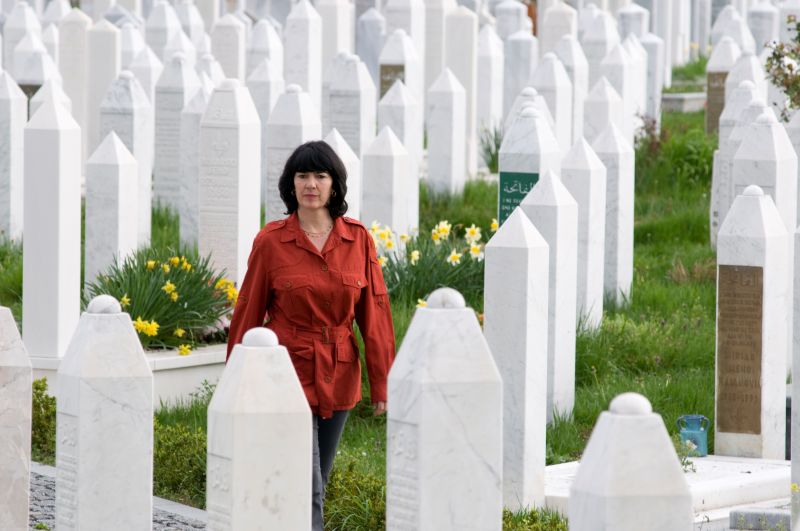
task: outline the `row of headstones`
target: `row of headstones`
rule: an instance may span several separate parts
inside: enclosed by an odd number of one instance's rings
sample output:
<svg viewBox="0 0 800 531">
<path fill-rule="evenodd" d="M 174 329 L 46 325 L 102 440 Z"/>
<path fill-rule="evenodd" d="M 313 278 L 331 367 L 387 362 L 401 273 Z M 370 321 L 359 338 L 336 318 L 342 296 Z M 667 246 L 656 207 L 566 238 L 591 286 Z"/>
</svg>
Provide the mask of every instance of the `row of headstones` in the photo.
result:
<svg viewBox="0 0 800 531">
<path fill-rule="evenodd" d="M 388 379 L 386 526 L 390 530 L 411 527 L 445 529 L 502 529 L 504 471 L 503 464 L 504 383 L 494 361 L 502 356 L 487 345 L 474 312 L 457 291 L 443 288 L 430 295 L 427 308 L 418 308 Z M 129 317 L 114 298 L 102 296 L 93 299 L 79 321 L 58 374 L 56 428 L 56 524 L 59 529 L 150 529 L 152 524 L 153 377 Z M 309 529 L 311 518 L 312 414 L 285 348 L 269 329 L 251 329 L 235 349 L 217 385 L 208 409 L 207 500 L 208 526 L 214 529 Z M 676 530 L 692 529 L 692 497 L 664 424 L 644 397 L 630 393 L 617 397 L 599 418 L 573 483 L 569 504 L 570 529 L 585 530 L 609 527 L 628 531 L 660 525 Z M 0 330 L 5 341 L 0 345 L 0 471 L 0 487 L 6 495 L 0 501 L 0 527 L 9 531 L 28 529 L 31 423 L 31 366 L 10 311 L 0 307 Z M 543 491 L 543 466 L 540 475 L 530 480 L 536 490 Z M 453 330 L 451 342 L 433 331 Z"/>
</svg>

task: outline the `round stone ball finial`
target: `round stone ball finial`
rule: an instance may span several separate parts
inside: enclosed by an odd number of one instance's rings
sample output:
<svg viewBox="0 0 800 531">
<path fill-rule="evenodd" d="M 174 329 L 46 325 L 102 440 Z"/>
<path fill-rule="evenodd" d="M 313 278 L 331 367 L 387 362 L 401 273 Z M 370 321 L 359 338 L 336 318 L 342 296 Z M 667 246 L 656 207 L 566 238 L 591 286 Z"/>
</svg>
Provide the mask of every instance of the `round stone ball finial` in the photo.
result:
<svg viewBox="0 0 800 531">
<path fill-rule="evenodd" d="M 119 75 L 120 78 L 126 80 L 130 80 L 134 78 L 135 77 L 133 73 L 129 70 L 122 70 Z"/>
<path fill-rule="evenodd" d="M 538 95 L 538 93 L 535 88 L 530 86 L 525 86 L 522 90 L 520 94 L 521 95 L 527 98 L 532 98 Z"/>
<path fill-rule="evenodd" d="M 639 393 L 627 392 L 619 395 L 612 400 L 610 404 L 609 411 L 614 414 L 621 415 L 647 415 L 652 413 L 652 406 L 648 399 Z"/>
<path fill-rule="evenodd" d="M 763 190 L 758 186 L 756 185 L 750 185 L 743 191 L 743 195 L 748 196 L 763 196 L 764 194 Z"/>
<path fill-rule="evenodd" d="M 300 86 L 296 84 L 290 84 L 285 88 L 285 92 L 289 94 L 297 94 L 301 92 L 302 92 L 302 90 Z"/>
<path fill-rule="evenodd" d="M 744 80 L 739 83 L 738 88 L 743 88 L 748 90 L 752 90 L 756 88 L 752 80 Z"/>
<path fill-rule="evenodd" d="M 538 109 L 534 105 L 524 106 L 520 113 L 520 116 L 528 118 L 540 118 L 541 115 Z"/>
<path fill-rule="evenodd" d="M 119 301 L 112 296 L 103 294 L 96 297 L 91 300 L 86 309 L 86 313 L 95 314 L 117 314 L 123 312 Z"/>
<path fill-rule="evenodd" d="M 274 347 L 279 346 L 279 341 L 277 335 L 271 329 L 264 327 L 256 327 L 247 331 L 243 336 L 242 345 L 249 347 Z"/>
<path fill-rule="evenodd" d="M 176 61 L 181 63 L 185 63 L 186 61 L 186 57 L 185 53 L 181 51 L 177 51 L 172 55 L 171 60 L 172 61 Z"/>
<path fill-rule="evenodd" d="M 460 309 L 466 307 L 465 299 L 457 290 L 450 288 L 439 288 L 429 295 L 427 302 L 428 303 L 427 307 L 435 309 Z"/>
</svg>

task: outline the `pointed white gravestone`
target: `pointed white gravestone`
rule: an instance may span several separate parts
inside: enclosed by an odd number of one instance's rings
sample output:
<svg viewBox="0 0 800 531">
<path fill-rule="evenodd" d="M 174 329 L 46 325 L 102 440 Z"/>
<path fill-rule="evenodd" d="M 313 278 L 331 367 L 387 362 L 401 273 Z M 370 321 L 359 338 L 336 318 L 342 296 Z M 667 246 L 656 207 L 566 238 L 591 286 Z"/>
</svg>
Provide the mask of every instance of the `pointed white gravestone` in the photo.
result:
<svg viewBox="0 0 800 531">
<path fill-rule="evenodd" d="M 211 255 L 214 266 L 218 269 L 223 269 L 240 286 L 247 268 L 247 258 L 260 225 L 260 187 L 259 176 L 261 127 L 255 107 L 247 89 L 233 79 L 227 79 L 213 92 L 201 122 L 200 133 L 198 250 L 201 256 Z"/>
<path fill-rule="evenodd" d="M 707 105 L 705 129 L 707 134 L 717 131 L 719 117 L 726 101 L 725 91 L 726 87 L 725 83 L 728 73 L 742 52 L 739 47 L 730 37 L 723 37 L 714 47 L 706 68 L 707 78 Z"/>
<path fill-rule="evenodd" d="M 725 26 L 723 30 L 723 35 L 732 38 L 740 48 L 743 53 L 756 53 L 755 41 L 748 27 L 746 22 L 742 16 L 737 15 L 730 21 Z"/>
<path fill-rule="evenodd" d="M 264 58 L 255 68 L 248 78 L 247 85 L 259 115 L 261 126 L 261 164 L 260 168 L 261 180 L 261 199 L 263 204 L 265 200 L 268 165 L 267 156 L 267 127 L 270 114 L 278 100 L 279 96 L 284 92 L 285 86 L 282 70 L 270 59 Z"/>
<path fill-rule="evenodd" d="M 211 53 L 206 53 L 201 55 L 196 66 L 196 71 L 198 75 L 205 74 L 216 88 L 226 77 L 220 64 Z"/>
<path fill-rule="evenodd" d="M 424 107 L 424 71 L 413 42 L 403 29 L 399 29 L 389 34 L 379 58 L 379 97 L 383 97 L 396 80 L 401 80 L 412 93 L 419 103 Z M 418 126 L 422 127 L 422 120 Z"/>
<path fill-rule="evenodd" d="M 194 248 L 198 243 L 199 193 L 200 129 L 202 117 L 205 113 L 213 88 L 201 86 L 192 99 L 186 104 L 181 113 L 180 150 L 180 177 L 178 210 L 179 218 L 179 231 L 181 243 Z"/>
<path fill-rule="evenodd" d="M 547 365 L 549 246 L 520 208 L 516 208 L 485 246 L 484 317 L 484 334 L 504 384 L 503 413 L 503 505 L 513 511 L 526 507 L 540 506 L 544 503 L 545 445 Z"/>
<path fill-rule="evenodd" d="M 505 41 L 512 35 L 519 31 L 525 30 L 525 22 L 528 17 L 527 11 L 524 4 L 516 0 L 504 0 L 496 6 L 494 13 L 496 20 L 496 29 L 499 37 Z"/>
<path fill-rule="evenodd" d="M 283 45 L 277 32 L 270 22 L 263 20 L 259 20 L 253 27 L 250 42 L 247 49 L 246 69 L 249 77 L 257 67 L 261 64 L 264 59 L 269 59 L 270 63 L 274 66 L 275 71 L 280 73 L 281 80 L 283 77 Z"/>
<path fill-rule="evenodd" d="M 212 53 L 219 62 L 226 77 L 236 79 L 242 83 L 245 81 L 245 25 L 236 17 L 229 12 L 217 21 L 211 31 Z"/>
<path fill-rule="evenodd" d="M 117 77 L 120 71 L 120 32 L 115 26 L 106 20 L 100 20 L 88 31 L 87 38 L 88 67 L 87 74 L 87 111 L 88 115 L 87 150 L 93 151 L 100 142 L 100 130 L 99 126 L 100 114 L 100 105 L 110 85 Z"/>
<path fill-rule="evenodd" d="M 87 37 L 88 31 L 92 24 L 91 18 L 86 15 L 78 8 L 73 8 L 62 20 L 59 27 L 59 36 L 60 58 L 59 68 L 63 79 L 63 89 L 72 102 L 72 115 L 81 128 L 82 144 L 85 148 L 87 141 L 87 82 L 88 66 L 86 62 L 87 48 Z M 86 153 L 84 152 L 80 160 L 84 160 Z"/>
<path fill-rule="evenodd" d="M 466 124 L 465 109 L 466 105 L 464 88 L 447 67 L 428 90 L 426 119 L 428 135 L 428 182 L 432 190 L 438 193 L 446 192 L 452 194 L 457 194 L 463 191 L 466 176 L 464 150 L 465 152 Z"/>
<path fill-rule="evenodd" d="M 594 86 L 587 95 L 584 105 L 584 136 L 591 145 L 609 123 L 614 123 L 621 131 L 623 124 L 623 103 L 619 94 L 606 78 L 602 77 Z"/>
<path fill-rule="evenodd" d="M 2 48 L 3 56 L 3 66 L 8 71 L 16 78 L 18 74 L 15 70 L 14 53 L 17 46 L 25 37 L 29 35 L 41 40 L 41 36 L 42 28 L 35 12 L 27 2 L 20 1 L 15 3 L 13 8 L 7 17 L 3 26 L 3 44 Z"/>
<path fill-rule="evenodd" d="M 756 46 L 756 52 L 759 53 L 768 43 L 778 39 L 780 21 L 778 8 L 768 1 L 760 1 L 749 9 L 747 13 L 747 22 L 753 36 Z"/>
<path fill-rule="evenodd" d="M 146 23 L 145 30 L 145 39 L 147 44 L 161 61 L 167 62 L 172 58 L 164 56 L 164 50 L 173 37 L 175 33 L 182 31 L 180 22 L 171 4 L 164 0 L 154 0 L 154 4 Z"/>
<path fill-rule="evenodd" d="M 715 406 L 715 454 L 783 460 L 785 453 L 785 390 L 787 353 L 792 351 L 788 343 L 791 308 L 789 273 L 792 261 L 790 254 L 790 236 L 772 199 L 756 185 L 750 185 L 736 198 L 720 229 L 717 248 L 717 325 Z M 744 331 L 747 341 L 738 339 Z"/>
<path fill-rule="evenodd" d="M 55 24 L 51 24 L 46 27 L 42 33 L 42 41 L 48 53 L 57 66 L 59 62 L 59 34 L 57 26 Z"/>
<path fill-rule="evenodd" d="M 138 220 L 139 212 L 138 202 L 139 196 L 138 184 L 139 179 L 137 161 L 113 130 L 107 135 L 87 161 L 86 166 L 85 239 L 84 284 L 95 282 L 99 274 L 104 273 L 115 261 L 119 263 L 138 248 L 139 232 Z"/>
<path fill-rule="evenodd" d="M 418 196 L 419 182 L 416 176 L 409 177 L 409 156 L 407 150 L 389 127 L 384 127 L 373 142 L 364 153 L 362 159 L 362 200 L 361 217 L 365 220 L 376 221 L 383 225 L 389 225 L 396 233 L 411 233 L 412 229 L 418 226 Z M 412 212 L 409 206 L 416 202 L 416 210 Z"/>
<path fill-rule="evenodd" d="M 447 34 L 446 21 L 447 15 L 458 6 L 456 0 L 425 0 L 425 35 L 424 88 L 427 89 L 436 79 L 446 65 L 445 50 Z"/>
<path fill-rule="evenodd" d="M 59 358 L 64 355 L 68 342 L 77 322 L 80 303 L 81 150 L 80 129 L 67 110 L 53 100 L 45 102 L 24 128 L 24 218 L 25 244 L 23 252 L 23 320 L 26 324 L 22 334 L 29 353 L 32 357 Z"/>
<path fill-rule="evenodd" d="M 573 119 L 572 112 L 573 107 L 571 82 L 563 65 L 554 53 L 546 53 L 531 77 L 531 84 L 546 101 L 555 123 L 555 133 L 562 151 L 566 151 L 571 145 Z"/>
<path fill-rule="evenodd" d="M 57 398 L 56 497 L 56 524 L 60 530 L 125 528 L 130 529 L 149 529 L 152 524 L 153 377 L 129 315 L 122 312 L 119 302 L 111 296 L 101 295 L 91 301 L 80 318 L 58 372 Z"/>
<path fill-rule="evenodd" d="M 661 38 L 652 33 L 646 33 L 641 39 L 641 44 L 646 50 L 648 59 L 647 68 L 647 84 L 645 106 L 645 113 L 651 119 L 655 120 L 657 126 L 660 130 L 661 116 L 661 112 L 662 92 L 664 84 L 664 66 L 665 58 L 664 43 Z"/>
<path fill-rule="evenodd" d="M 717 45 L 718 41 L 723 37 L 727 26 L 734 18 L 741 16 L 734 4 L 727 4 L 714 16 L 714 20 L 710 35 L 710 39 L 712 47 Z"/>
<path fill-rule="evenodd" d="M 618 44 L 607 54 L 600 64 L 599 74 L 607 79 L 622 99 L 623 108 L 622 123 L 622 131 L 629 142 L 633 143 L 634 133 L 634 120 L 637 111 L 636 102 L 636 93 L 633 75 L 633 64 L 631 58 L 622 45 Z"/>
<path fill-rule="evenodd" d="M 423 156 L 422 110 L 419 105 L 417 100 L 401 80 L 397 80 L 386 93 L 378 104 L 378 131 L 388 127 L 394 132 L 408 151 L 409 155 L 410 172 L 411 176 L 419 176 L 419 166 Z"/>
<path fill-rule="evenodd" d="M 591 328 L 599 328 L 603 317 L 605 218 L 607 174 L 605 167 L 592 148 L 584 139 L 580 138 L 565 156 L 562 162 L 561 181 L 578 204 L 577 295 L 577 318 Z"/>
<path fill-rule="evenodd" d="M 183 31 L 195 47 L 199 46 L 205 35 L 205 27 L 202 15 L 195 4 L 194 0 L 178 0 L 175 5 L 175 12 Z"/>
<path fill-rule="evenodd" d="M 503 120 L 503 84 L 504 54 L 503 43 L 492 26 L 487 24 L 480 31 L 478 38 L 478 59 L 476 92 L 477 120 L 477 129 L 479 133 L 499 127 Z"/>
<path fill-rule="evenodd" d="M 32 405 L 32 373 L 31 364 L 17 328 L 14 318 L 9 308 L 0 307 L 0 440 L 4 441 L 0 449 L 0 492 L 6 493 L 0 499 L 0 528 L 10 531 L 24 531 L 28 529 L 29 511 Z"/>
<path fill-rule="evenodd" d="M 278 99 L 269 117 L 266 130 L 267 162 L 266 182 L 260 183 L 265 189 L 266 222 L 284 218 L 285 207 L 278 192 L 278 182 L 288 158 L 298 146 L 308 141 L 321 138 L 321 124 L 317 108 L 312 102 L 309 95 L 297 85 L 290 84 Z"/>
<path fill-rule="evenodd" d="M 322 100 L 320 105 L 321 115 L 321 119 L 323 131 L 327 131 L 331 129 L 330 120 L 331 103 L 330 96 L 330 87 L 334 81 L 345 78 L 344 69 L 344 64 L 351 55 L 347 52 L 340 52 L 333 57 L 325 66 L 322 78 L 321 93 Z"/>
<path fill-rule="evenodd" d="M 151 103 L 155 107 L 155 99 L 156 85 L 164 69 L 164 65 L 149 47 L 147 45 L 136 57 L 131 63 L 129 69 L 135 75 L 145 91 Z"/>
<path fill-rule="evenodd" d="M 477 61 L 478 37 L 478 17 L 473 11 L 464 6 L 460 6 L 450 11 L 446 16 L 445 65 L 453 74 L 465 91 L 465 138 L 461 150 L 465 157 L 464 176 L 475 175 L 477 171 L 477 157 L 478 145 L 476 121 Z M 426 86 L 430 90 L 434 82 L 439 79 L 438 76 Z"/>
<path fill-rule="evenodd" d="M 336 128 L 342 135 L 359 157 L 375 137 L 377 91 L 364 64 L 356 55 L 347 54 L 341 66 L 339 74 L 334 77 L 328 92 L 329 104 L 328 124 L 330 128 Z"/>
<path fill-rule="evenodd" d="M 197 59 L 197 50 L 191 41 L 182 30 L 173 33 L 164 49 L 163 57 L 170 58 L 177 53 L 182 53 L 186 58 L 188 64 L 192 67 L 196 67 Z"/>
<path fill-rule="evenodd" d="M 253 529 L 261 527 L 273 529 L 303 529 L 311 527 L 311 462 L 308 458 L 312 451 L 312 415 L 286 348 L 279 345 L 277 336 L 269 328 L 257 327 L 246 332 L 242 342 L 234 347 L 230 360 L 220 378 L 208 408 L 207 502 L 210 525 L 217 529 Z M 267 457 L 258 448 L 271 448 Z M 268 501 L 264 503 L 251 503 L 255 499 Z"/>
<path fill-rule="evenodd" d="M 603 61 L 612 49 L 620 43 L 619 33 L 617 32 L 616 23 L 612 17 L 606 13 L 602 13 L 588 29 L 581 38 L 581 42 L 589 67 L 589 85 L 593 86 L 600 78 L 603 75 L 601 65 Z"/>
<path fill-rule="evenodd" d="M 634 152 L 632 147 L 613 123 L 609 123 L 607 128 L 590 144 L 607 170 L 605 239 L 604 246 L 604 292 L 619 306 L 629 300 L 633 274 L 634 188 Z"/>
<path fill-rule="evenodd" d="M 319 14 L 308 0 L 299 0 L 293 7 L 286 20 L 284 31 L 284 75 L 287 84 L 297 84 L 309 95 L 311 102 L 319 108 L 321 101 L 322 48 L 322 22 Z"/>
<path fill-rule="evenodd" d="M 362 178 L 361 173 L 361 164 L 358 157 L 335 127 L 324 139 L 342 161 L 347 173 L 347 189 L 346 200 L 348 204 L 346 215 L 352 218 L 361 219 L 362 188 L 361 183 Z"/>
<path fill-rule="evenodd" d="M 355 49 L 358 56 L 364 61 L 377 88 L 381 87 L 379 68 L 379 59 L 380 53 L 383 48 L 386 35 L 386 22 L 384 17 L 376 8 L 372 7 L 359 17 L 356 25 L 355 40 Z"/>
<path fill-rule="evenodd" d="M 200 81 L 196 73 L 187 63 L 182 54 L 176 54 L 165 66 L 156 86 L 155 103 L 155 142 L 153 184 L 153 196 L 156 202 L 177 209 L 180 175 L 180 114 L 185 105 L 190 101 L 200 87 Z"/>
<path fill-rule="evenodd" d="M 636 3 L 631 3 L 618 11 L 617 16 L 620 34 L 623 39 L 630 34 L 633 34 L 640 38 L 649 31 L 650 23 L 650 11 Z"/>
<path fill-rule="evenodd" d="M 547 394 L 547 422 L 552 422 L 556 415 L 570 417 L 574 405 L 575 385 L 576 288 L 577 268 L 578 205 L 553 171 L 545 171 L 519 206 L 549 245 L 548 343 L 547 372 L 548 377 Z"/>
<path fill-rule="evenodd" d="M 386 27 L 387 35 L 391 35 L 395 30 L 402 29 L 413 43 L 420 66 L 420 76 L 423 80 L 423 93 L 432 81 L 425 77 L 426 31 L 426 6 L 424 0 L 389 0 L 382 4 L 382 12 L 386 19 Z"/>
<path fill-rule="evenodd" d="M 624 393 L 613 399 L 607 412 L 602 412 L 588 442 L 575 478 L 571 487 L 568 505 L 570 528 L 576 531 L 594 531 L 598 529 L 613 529 L 621 531 L 634 531 L 642 529 L 690 530 L 693 524 L 692 496 L 683 470 L 661 416 L 653 412 L 651 404 L 644 396 L 634 393 Z"/>
<path fill-rule="evenodd" d="M 557 44 L 560 39 L 565 36 L 577 37 L 577 11 L 565 2 L 558 0 L 553 5 L 544 12 L 543 23 L 540 30 L 540 39 L 541 53 L 545 54 L 549 52 L 554 52 Z"/>
<path fill-rule="evenodd" d="M 72 103 L 64 92 L 60 83 L 54 78 L 48 81 L 29 99 L 29 115 L 33 116 L 45 101 L 52 99 L 71 112 L 72 108 Z"/>
<path fill-rule="evenodd" d="M 149 245 L 151 232 L 152 178 L 154 134 L 154 120 L 153 109 L 141 85 L 130 71 L 122 71 L 118 77 L 110 86 L 100 106 L 100 137 L 104 138 L 113 130 L 136 160 L 138 173 L 136 199 L 138 207 L 137 221 L 138 227 L 137 231 L 138 245 Z"/>
<path fill-rule="evenodd" d="M 493 531 L 501 530 L 503 499 L 502 469 L 503 465 L 502 437 L 503 383 L 473 310 L 467 307 L 461 294 L 449 288 L 439 288 L 428 297 L 428 305 L 416 311 L 388 379 L 389 406 L 387 424 L 387 530 L 412 529 L 462 529 L 471 528 Z M 436 492 L 449 492 L 449 504 L 436 503 Z M 457 341 L 442 341 L 440 330 L 447 330 Z"/>
<path fill-rule="evenodd" d="M 145 49 L 146 45 L 143 37 L 138 28 L 131 23 L 126 23 L 120 28 L 121 64 L 121 69 L 128 69 L 136 57 Z"/>
<path fill-rule="evenodd" d="M 632 76 L 634 100 L 633 101 L 633 107 L 635 112 L 633 118 L 635 136 L 644 124 L 642 119 L 646 114 L 648 56 L 647 52 L 636 35 L 630 35 L 623 40 L 623 47 L 630 57 L 632 65 Z"/>
<path fill-rule="evenodd" d="M 504 68 L 503 113 L 507 115 L 515 98 L 529 82 L 538 62 L 538 43 L 535 37 L 526 31 L 520 31 L 508 37 L 505 42 L 504 53 Z"/>
<path fill-rule="evenodd" d="M 767 83 L 765 71 L 758 57 L 751 53 L 743 53 L 739 57 L 730 70 L 725 81 L 725 104 L 729 101 L 732 94 L 742 81 L 751 81 L 754 85 L 760 97 L 767 98 Z"/>
<path fill-rule="evenodd" d="M 547 171 L 560 172 L 561 154 L 557 139 L 539 111 L 531 107 L 525 107 L 505 132 L 499 152 L 498 165 L 499 169 L 498 200 L 498 219 L 501 224 L 523 200 L 538 181 L 541 175 Z"/>
<path fill-rule="evenodd" d="M 23 164 L 24 152 L 23 148 L 24 130 L 28 115 L 28 105 L 27 98 L 8 72 L 0 72 L 0 136 L 4 139 L 5 147 L 0 153 L 0 238 L 16 240 L 20 240 L 23 233 L 23 193 L 24 181 Z"/>
<path fill-rule="evenodd" d="M 42 24 L 43 26 L 47 26 L 53 24 L 57 27 L 65 16 L 70 12 L 71 8 L 70 4 L 68 0 L 51 0 L 48 4 L 41 18 Z"/>
<path fill-rule="evenodd" d="M 555 124 L 552 115 L 544 98 L 532 86 L 526 86 L 515 99 L 508 114 L 505 119 L 503 126 L 504 130 L 508 130 L 523 108 L 530 106 L 536 109 L 541 115 L 550 127 L 551 130 L 555 136 Z"/>
<path fill-rule="evenodd" d="M 355 9 L 353 3 L 348 0 L 318 0 L 316 7 L 322 22 L 322 51 L 321 64 L 326 66 L 337 53 L 342 52 L 352 53 L 354 48 L 354 29 Z"/>
<path fill-rule="evenodd" d="M 205 30 L 209 32 L 220 16 L 221 4 L 214 0 L 197 0 L 196 2 L 197 8 L 204 22 Z M 283 18 L 285 20 L 285 13 Z"/>
<path fill-rule="evenodd" d="M 556 44 L 554 50 L 567 73 L 571 83 L 572 97 L 572 134 L 570 142 L 574 142 L 583 136 L 584 112 L 584 104 L 588 91 L 588 63 L 579 41 L 574 36 L 565 35 Z"/>
</svg>

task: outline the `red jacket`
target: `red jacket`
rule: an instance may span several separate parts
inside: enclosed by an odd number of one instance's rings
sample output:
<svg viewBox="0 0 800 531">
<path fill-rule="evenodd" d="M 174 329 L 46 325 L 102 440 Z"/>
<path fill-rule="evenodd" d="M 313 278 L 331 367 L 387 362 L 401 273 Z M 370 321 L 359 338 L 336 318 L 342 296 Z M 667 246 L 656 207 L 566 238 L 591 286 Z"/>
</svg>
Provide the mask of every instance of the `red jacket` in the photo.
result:
<svg viewBox="0 0 800 531">
<path fill-rule="evenodd" d="M 358 350 L 352 329 L 354 318 L 364 339 L 371 398 L 373 402 L 387 401 L 387 378 L 395 353 L 394 331 L 387 291 L 371 235 L 360 222 L 346 217 L 337 217 L 321 254 L 301 230 L 296 213 L 285 219 L 269 223 L 256 236 L 248 262 L 248 269 L 240 290 L 229 332 L 228 356 L 247 330 L 263 324 L 268 315 L 267 326 L 277 334 L 281 344 L 287 348 L 312 410 L 324 418 L 330 417 L 333 411 L 352 409 L 361 398 L 361 371 Z"/>
</svg>

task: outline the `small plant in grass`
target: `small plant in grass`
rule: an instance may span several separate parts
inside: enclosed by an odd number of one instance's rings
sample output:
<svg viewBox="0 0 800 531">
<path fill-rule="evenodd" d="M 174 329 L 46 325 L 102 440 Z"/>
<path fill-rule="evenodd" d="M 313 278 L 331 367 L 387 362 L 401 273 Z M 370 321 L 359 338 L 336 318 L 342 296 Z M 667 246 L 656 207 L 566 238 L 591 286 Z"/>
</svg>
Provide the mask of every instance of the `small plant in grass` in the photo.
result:
<svg viewBox="0 0 800 531">
<path fill-rule="evenodd" d="M 231 282 L 210 267 L 209 258 L 188 257 L 163 250 L 147 248 L 138 251 L 119 263 L 115 263 L 93 283 L 89 284 L 85 291 L 84 305 L 95 296 L 102 294 L 112 295 L 117 298 L 125 311 L 130 314 L 143 346 L 147 348 L 178 348 L 180 355 L 189 354 L 193 346 L 217 329 L 220 318 L 230 313 L 239 293 Z"/>
<path fill-rule="evenodd" d="M 49 464 L 54 464 L 55 460 L 56 425 L 56 398 L 47 394 L 48 387 L 46 378 L 42 378 L 33 381 L 32 390 L 32 412 L 31 453 L 33 461 Z"/>
<path fill-rule="evenodd" d="M 672 436 L 672 441 L 684 472 L 696 472 L 696 468 L 691 458 L 699 456 L 696 450 L 696 445 L 690 440 L 682 441 L 677 433 Z"/>
<path fill-rule="evenodd" d="M 498 173 L 499 169 L 499 153 L 503 137 L 503 132 L 501 127 L 497 126 L 482 128 L 480 136 L 481 155 L 490 173 Z"/>
<path fill-rule="evenodd" d="M 514 513 L 506 509 L 503 513 L 503 531 L 568 531 L 567 520 L 556 511 L 545 509 L 525 510 Z"/>
<path fill-rule="evenodd" d="M 191 428 L 183 424 L 164 425 L 154 418 L 153 490 L 155 495 L 201 508 L 205 506 L 206 468 L 206 457 L 207 439 L 205 431 L 200 428 Z"/>
<path fill-rule="evenodd" d="M 22 245 L 18 242 L 5 239 L 0 235 L 0 305 L 10 307 L 14 310 L 15 316 L 19 319 L 18 311 L 21 307 L 22 297 L 22 282 L 23 262 Z"/>
</svg>

